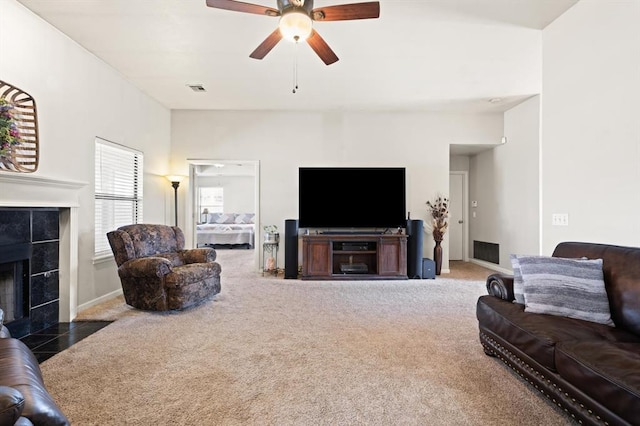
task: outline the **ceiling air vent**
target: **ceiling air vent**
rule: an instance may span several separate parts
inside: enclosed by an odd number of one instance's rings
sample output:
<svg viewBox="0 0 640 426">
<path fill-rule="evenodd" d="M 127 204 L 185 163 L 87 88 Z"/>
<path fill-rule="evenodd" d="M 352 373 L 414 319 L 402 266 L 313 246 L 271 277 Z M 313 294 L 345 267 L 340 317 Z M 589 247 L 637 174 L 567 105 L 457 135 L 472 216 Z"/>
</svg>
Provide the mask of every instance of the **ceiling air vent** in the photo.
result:
<svg viewBox="0 0 640 426">
<path fill-rule="evenodd" d="M 206 90 L 203 86 L 202 84 L 188 84 L 187 86 L 193 90 L 195 92 L 206 92 Z"/>
</svg>

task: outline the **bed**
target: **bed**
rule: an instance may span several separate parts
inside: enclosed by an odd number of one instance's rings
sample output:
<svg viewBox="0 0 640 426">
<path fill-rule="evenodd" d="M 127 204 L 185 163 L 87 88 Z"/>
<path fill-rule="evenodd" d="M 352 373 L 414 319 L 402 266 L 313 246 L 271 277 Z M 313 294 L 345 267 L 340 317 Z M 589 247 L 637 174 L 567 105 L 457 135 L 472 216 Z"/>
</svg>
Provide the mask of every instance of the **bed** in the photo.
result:
<svg viewBox="0 0 640 426">
<path fill-rule="evenodd" d="M 251 213 L 244 213 L 240 214 L 234 213 L 209 213 L 207 216 L 207 223 L 198 224 L 196 228 L 197 234 L 197 244 L 199 247 L 208 245 L 213 246 L 223 245 L 226 246 L 244 246 L 249 248 L 253 248 L 255 243 L 255 223 L 254 225 L 255 214 Z"/>
</svg>

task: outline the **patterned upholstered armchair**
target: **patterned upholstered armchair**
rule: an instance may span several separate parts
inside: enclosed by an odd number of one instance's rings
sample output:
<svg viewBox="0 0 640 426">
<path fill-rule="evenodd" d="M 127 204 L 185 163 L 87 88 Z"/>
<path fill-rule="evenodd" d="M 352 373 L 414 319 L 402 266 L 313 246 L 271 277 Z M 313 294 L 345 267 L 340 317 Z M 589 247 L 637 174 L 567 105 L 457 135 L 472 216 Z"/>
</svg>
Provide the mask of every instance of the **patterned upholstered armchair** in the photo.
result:
<svg viewBox="0 0 640 426">
<path fill-rule="evenodd" d="M 212 248 L 184 249 L 185 243 L 184 235 L 181 229 L 173 226 L 149 224 L 126 225 L 106 234 L 115 258 L 126 304 L 142 310 L 161 311 L 185 309 L 213 296 L 221 291 L 220 275 L 222 267 L 215 261 L 216 251 Z"/>
</svg>

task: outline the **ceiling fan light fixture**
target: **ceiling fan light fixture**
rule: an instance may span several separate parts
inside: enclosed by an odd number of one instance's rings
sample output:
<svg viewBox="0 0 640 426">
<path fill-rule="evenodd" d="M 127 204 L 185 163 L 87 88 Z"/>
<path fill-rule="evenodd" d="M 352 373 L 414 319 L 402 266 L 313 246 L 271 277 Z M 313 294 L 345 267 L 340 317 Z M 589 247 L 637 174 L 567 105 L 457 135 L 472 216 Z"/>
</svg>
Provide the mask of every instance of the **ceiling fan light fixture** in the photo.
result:
<svg viewBox="0 0 640 426">
<path fill-rule="evenodd" d="M 295 10 L 282 15 L 279 22 L 279 27 L 281 34 L 285 39 L 296 42 L 306 40 L 310 35 L 313 29 L 312 20 L 307 14 L 301 11 L 295 11 Z"/>
</svg>

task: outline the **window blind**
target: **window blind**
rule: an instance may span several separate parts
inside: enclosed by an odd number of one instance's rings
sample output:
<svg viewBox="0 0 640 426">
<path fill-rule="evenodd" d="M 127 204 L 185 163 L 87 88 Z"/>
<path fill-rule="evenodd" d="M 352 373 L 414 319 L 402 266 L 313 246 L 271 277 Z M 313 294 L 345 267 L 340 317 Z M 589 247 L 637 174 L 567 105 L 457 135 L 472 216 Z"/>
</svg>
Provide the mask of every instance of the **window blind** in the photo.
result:
<svg viewBox="0 0 640 426">
<path fill-rule="evenodd" d="M 98 257 L 112 254 L 106 235 L 108 231 L 114 230 L 121 226 L 142 222 L 143 190 L 143 153 L 97 138 L 95 142 L 95 240 L 94 256 Z"/>
</svg>

